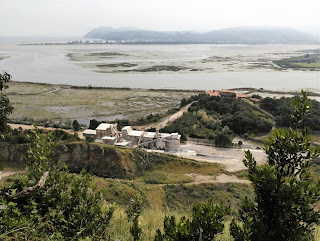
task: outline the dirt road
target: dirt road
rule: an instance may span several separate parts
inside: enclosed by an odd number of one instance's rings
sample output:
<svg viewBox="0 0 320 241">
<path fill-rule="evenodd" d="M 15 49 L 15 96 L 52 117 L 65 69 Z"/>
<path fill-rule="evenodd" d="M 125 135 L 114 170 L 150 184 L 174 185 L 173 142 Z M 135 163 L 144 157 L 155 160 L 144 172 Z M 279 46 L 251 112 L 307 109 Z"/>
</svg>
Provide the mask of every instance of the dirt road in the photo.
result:
<svg viewBox="0 0 320 241">
<path fill-rule="evenodd" d="M 238 177 L 233 175 L 221 174 L 217 176 L 202 175 L 200 174 L 191 173 L 189 174 L 185 174 L 186 176 L 191 177 L 194 179 L 194 182 L 190 183 L 191 184 L 213 183 L 239 183 L 250 184 L 250 180 L 240 179 Z"/>
<path fill-rule="evenodd" d="M 183 113 L 187 111 L 189 107 L 193 104 L 193 102 L 183 107 L 182 109 L 175 113 L 169 116 L 164 118 L 158 122 L 145 125 L 139 126 L 134 126 L 132 127 L 138 130 L 146 130 L 152 128 L 152 127 L 157 129 L 155 130 L 159 130 L 164 127 L 169 123 L 174 121 L 175 120 L 179 118 L 183 115 Z"/>
<path fill-rule="evenodd" d="M 17 173 L 19 172 L 11 171 L 1 171 L 0 174 L 0 181 L 1 179 L 1 178 L 6 177 Z"/>
</svg>

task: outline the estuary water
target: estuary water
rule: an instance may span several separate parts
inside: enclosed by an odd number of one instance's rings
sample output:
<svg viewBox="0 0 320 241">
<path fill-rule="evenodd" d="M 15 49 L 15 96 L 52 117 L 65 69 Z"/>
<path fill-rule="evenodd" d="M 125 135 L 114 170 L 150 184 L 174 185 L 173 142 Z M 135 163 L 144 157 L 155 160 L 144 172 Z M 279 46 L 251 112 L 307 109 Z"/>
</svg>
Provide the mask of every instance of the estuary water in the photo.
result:
<svg viewBox="0 0 320 241">
<path fill-rule="evenodd" d="M 320 71 L 278 70 L 271 67 L 272 60 L 293 56 L 297 56 L 319 48 L 315 45 L 178 45 L 111 45 L 101 44 L 79 45 L 21 45 L 6 42 L 0 44 L 0 70 L 9 72 L 15 81 L 19 81 L 82 86 L 143 88 L 152 89 L 216 89 L 246 87 L 251 87 L 278 90 L 294 90 L 304 88 L 320 89 Z M 194 66 L 202 71 L 186 71 L 172 72 L 168 71 L 154 72 L 117 72 L 119 68 L 112 69 L 105 72 L 94 67 L 102 63 L 112 64 L 121 62 L 132 63 L 138 63 L 140 67 L 159 65 Z M 121 57 L 104 58 L 75 60 L 71 61 L 67 54 L 82 54 L 87 57 L 89 53 L 99 52 L 120 53 Z"/>
</svg>

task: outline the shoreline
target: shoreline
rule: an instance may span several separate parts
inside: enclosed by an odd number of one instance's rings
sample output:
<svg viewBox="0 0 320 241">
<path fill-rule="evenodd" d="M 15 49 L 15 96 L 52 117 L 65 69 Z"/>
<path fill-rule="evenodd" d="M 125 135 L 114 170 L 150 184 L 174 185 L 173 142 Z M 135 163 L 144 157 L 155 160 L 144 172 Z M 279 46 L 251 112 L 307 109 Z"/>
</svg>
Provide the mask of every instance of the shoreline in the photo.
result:
<svg viewBox="0 0 320 241">
<path fill-rule="evenodd" d="M 159 88 L 143 88 L 121 87 L 115 87 L 93 86 L 90 85 L 86 86 L 81 86 L 66 84 L 56 84 L 25 81 L 17 81 L 13 80 L 12 83 L 31 84 L 31 85 L 56 86 L 61 88 L 78 89 L 91 90 L 89 89 L 98 90 L 126 90 L 149 91 L 156 91 L 185 92 L 189 92 L 193 93 L 198 92 L 202 92 L 207 90 L 209 89 L 181 89 Z M 304 88 L 296 90 L 286 90 L 288 91 L 280 90 L 273 90 L 261 88 L 247 87 L 237 87 L 235 88 L 227 88 L 228 90 L 239 91 L 247 91 L 250 93 L 256 92 L 263 93 L 271 94 L 288 95 L 294 95 L 298 94 L 302 90 L 308 90 L 309 92 L 309 96 L 320 96 L 320 89 L 314 88 Z M 314 91 L 309 91 L 311 89 Z"/>
</svg>

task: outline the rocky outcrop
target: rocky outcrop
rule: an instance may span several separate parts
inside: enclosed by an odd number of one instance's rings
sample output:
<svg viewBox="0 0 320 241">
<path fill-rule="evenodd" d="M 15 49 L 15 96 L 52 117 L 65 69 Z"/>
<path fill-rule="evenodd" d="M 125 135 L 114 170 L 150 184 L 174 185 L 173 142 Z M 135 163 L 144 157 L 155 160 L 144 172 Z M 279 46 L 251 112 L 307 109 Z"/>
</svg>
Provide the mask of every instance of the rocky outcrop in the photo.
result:
<svg viewBox="0 0 320 241">
<path fill-rule="evenodd" d="M 25 165 L 26 163 L 26 159 L 28 152 L 29 147 L 25 144 L 14 144 L 0 143 L 0 154 L 4 155 L 4 158 L 5 156 L 7 162 L 13 162 L 16 164 L 21 165 Z"/>
<path fill-rule="evenodd" d="M 65 164 L 68 165 L 70 171 L 78 173 L 83 169 L 85 169 L 92 174 L 100 177 L 121 178 L 126 178 L 134 175 L 135 171 L 134 157 L 132 153 L 126 149 L 122 149 L 109 146 L 103 146 L 98 144 L 78 143 L 70 143 L 72 144 L 59 145 L 56 147 L 53 158 L 54 162 L 60 160 Z M 24 165 L 26 164 L 26 158 L 28 154 L 28 145 L 25 145 L 0 143 L 0 152 L 6 157 L 8 162 L 12 162 Z"/>
<path fill-rule="evenodd" d="M 85 169 L 92 174 L 102 177 L 120 178 L 124 178 L 133 175 L 135 170 L 133 161 L 123 152 L 111 146 L 103 146 L 95 144 L 80 143 L 76 144 L 59 145 L 56 149 L 54 160 L 56 161 L 60 160 L 64 163 L 67 164 L 71 172 L 79 172 L 83 169 Z"/>
</svg>

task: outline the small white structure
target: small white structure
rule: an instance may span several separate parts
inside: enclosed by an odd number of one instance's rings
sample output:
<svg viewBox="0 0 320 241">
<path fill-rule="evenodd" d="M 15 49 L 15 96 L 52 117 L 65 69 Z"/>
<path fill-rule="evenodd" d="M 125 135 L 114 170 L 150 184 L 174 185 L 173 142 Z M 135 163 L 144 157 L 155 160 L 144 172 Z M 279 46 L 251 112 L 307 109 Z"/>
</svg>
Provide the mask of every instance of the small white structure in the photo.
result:
<svg viewBox="0 0 320 241">
<path fill-rule="evenodd" d="M 124 138 L 128 137 L 127 136 L 132 130 L 131 126 L 126 126 L 121 129 L 122 137 Z"/>
<path fill-rule="evenodd" d="M 113 137 L 116 135 L 117 131 L 117 124 L 113 124 L 101 123 L 96 129 L 96 137 L 97 139 L 101 139 L 106 136 Z"/>
<path fill-rule="evenodd" d="M 105 136 L 101 138 L 103 144 L 114 145 L 117 140 L 117 138 L 115 137 Z"/>
<path fill-rule="evenodd" d="M 124 141 L 120 142 L 117 142 L 113 145 L 117 146 L 126 147 L 131 147 L 131 142 L 129 141 Z"/>
<path fill-rule="evenodd" d="M 96 130 L 88 129 L 84 131 L 83 132 L 83 136 L 86 137 L 90 137 L 88 136 L 95 138 L 96 138 Z"/>
</svg>

